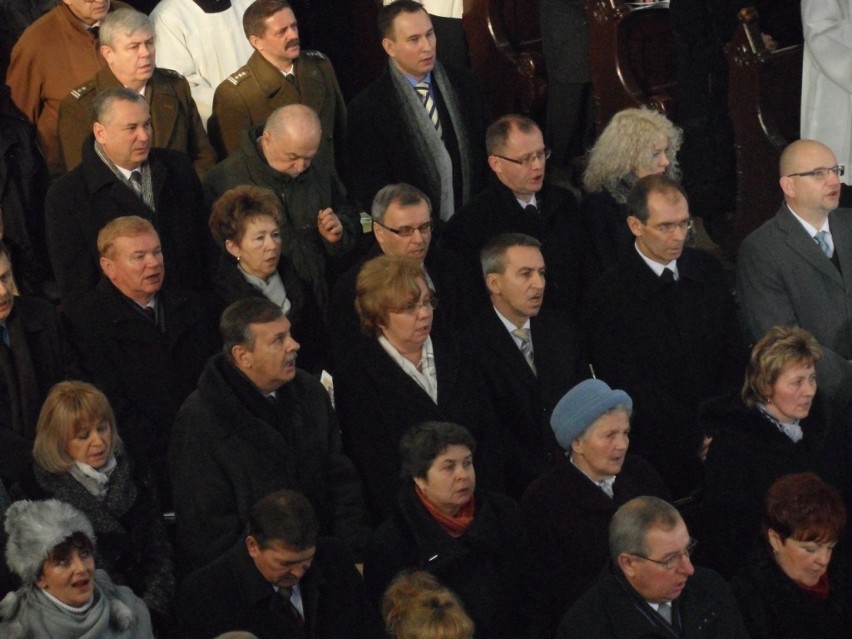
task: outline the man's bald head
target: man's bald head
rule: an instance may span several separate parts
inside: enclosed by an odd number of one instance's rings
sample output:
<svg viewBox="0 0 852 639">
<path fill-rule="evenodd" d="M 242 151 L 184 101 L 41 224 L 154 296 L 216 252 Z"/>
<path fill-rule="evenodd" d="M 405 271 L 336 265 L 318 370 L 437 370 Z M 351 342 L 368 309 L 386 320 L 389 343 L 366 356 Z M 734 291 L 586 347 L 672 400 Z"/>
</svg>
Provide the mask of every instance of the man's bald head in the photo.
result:
<svg viewBox="0 0 852 639">
<path fill-rule="evenodd" d="M 315 111 L 309 107 L 299 104 L 293 104 L 276 109 L 267 120 L 261 140 L 261 144 L 267 163 L 274 169 L 295 178 L 310 167 L 311 162 L 319 147 L 322 135 L 321 121 Z"/>
<path fill-rule="evenodd" d="M 836 171 L 837 161 L 833 152 L 825 144 L 812 140 L 798 140 L 787 146 L 779 159 L 780 185 L 787 203 L 791 210 L 817 228 L 821 227 L 827 215 L 839 205 L 840 181 Z"/>
</svg>

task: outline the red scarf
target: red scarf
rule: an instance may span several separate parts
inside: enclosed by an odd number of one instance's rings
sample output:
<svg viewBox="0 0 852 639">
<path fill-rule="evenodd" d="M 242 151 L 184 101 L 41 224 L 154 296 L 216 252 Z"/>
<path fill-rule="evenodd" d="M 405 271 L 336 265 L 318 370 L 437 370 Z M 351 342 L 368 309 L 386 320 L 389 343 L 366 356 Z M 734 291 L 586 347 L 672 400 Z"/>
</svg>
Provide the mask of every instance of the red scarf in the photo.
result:
<svg viewBox="0 0 852 639">
<path fill-rule="evenodd" d="M 829 592 L 828 572 L 825 572 L 820 578 L 817 583 L 812 586 L 809 586 L 795 580 L 797 586 L 823 600 L 827 599 Z"/>
<path fill-rule="evenodd" d="M 416 494 L 427 511 L 452 538 L 460 538 L 474 521 L 475 500 L 473 495 L 467 504 L 462 506 L 456 516 L 449 516 L 439 510 L 425 495 L 417 484 L 415 484 Z"/>
</svg>

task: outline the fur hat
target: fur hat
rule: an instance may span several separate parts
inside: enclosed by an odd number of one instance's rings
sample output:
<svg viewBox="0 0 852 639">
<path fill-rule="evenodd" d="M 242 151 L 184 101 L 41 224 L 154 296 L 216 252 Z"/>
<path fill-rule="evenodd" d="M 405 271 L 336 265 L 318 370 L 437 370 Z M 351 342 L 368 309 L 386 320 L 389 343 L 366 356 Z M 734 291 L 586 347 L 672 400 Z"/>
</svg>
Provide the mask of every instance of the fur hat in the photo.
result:
<svg viewBox="0 0 852 639">
<path fill-rule="evenodd" d="M 95 538 L 91 523 L 83 513 L 69 504 L 56 499 L 50 499 L 43 501 L 19 500 L 10 506 L 6 514 L 5 528 L 8 538 L 6 549 L 6 558 L 9 568 L 20 577 L 24 585 L 33 585 L 40 575 L 43 564 L 55 547 L 77 532 L 85 534 L 94 544 Z"/>
</svg>

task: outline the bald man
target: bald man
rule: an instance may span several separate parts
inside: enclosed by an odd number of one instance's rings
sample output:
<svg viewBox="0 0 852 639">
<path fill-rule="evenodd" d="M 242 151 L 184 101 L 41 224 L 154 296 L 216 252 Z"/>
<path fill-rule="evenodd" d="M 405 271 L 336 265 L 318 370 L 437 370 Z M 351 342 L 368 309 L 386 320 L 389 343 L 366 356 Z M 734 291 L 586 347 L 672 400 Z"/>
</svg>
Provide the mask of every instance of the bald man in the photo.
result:
<svg viewBox="0 0 852 639">
<path fill-rule="evenodd" d="M 773 325 L 798 325 L 814 334 L 824 349 L 824 357 L 816 364 L 819 387 L 830 396 L 841 401 L 852 401 L 852 256 L 852 210 L 838 208 L 841 177 L 845 171 L 828 147 L 814 140 L 799 140 L 789 145 L 781 155 L 779 181 L 785 201 L 774 217 L 748 236 L 741 246 L 737 266 L 737 289 L 746 328 L 751 340 L 757 340 Z"/>
</svg>

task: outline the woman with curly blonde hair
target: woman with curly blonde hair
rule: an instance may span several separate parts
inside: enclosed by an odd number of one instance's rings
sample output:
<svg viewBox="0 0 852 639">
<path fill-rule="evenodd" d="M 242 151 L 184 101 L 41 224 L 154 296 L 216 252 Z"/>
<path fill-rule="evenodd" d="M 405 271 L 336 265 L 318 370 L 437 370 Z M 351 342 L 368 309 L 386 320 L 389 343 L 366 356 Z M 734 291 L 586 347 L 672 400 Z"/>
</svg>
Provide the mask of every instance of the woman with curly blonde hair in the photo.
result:
<svg viewBox="0 0 852 639">
<path fill-rule="evenodd" d="M 626 198 L 632 187 L 639 178 L 654 174 L 662 174 L 677 181 L 681 177 L 676 155 L 682 143 L 682 131 L 662 114 L 646 108 L 633 108 L 623 110 L 614 115 L 589 152 L 583 179 L 585 194 L 581 210 L 592 241 L 593 251 L 602 270 L 615 263 L 619 247 L 633 244 L 633 237 L 626 224 Z"/>
</svg>

